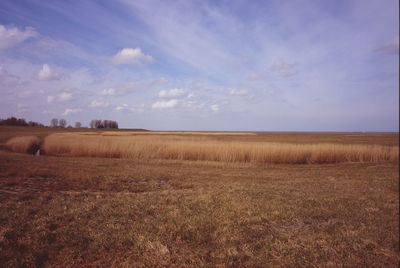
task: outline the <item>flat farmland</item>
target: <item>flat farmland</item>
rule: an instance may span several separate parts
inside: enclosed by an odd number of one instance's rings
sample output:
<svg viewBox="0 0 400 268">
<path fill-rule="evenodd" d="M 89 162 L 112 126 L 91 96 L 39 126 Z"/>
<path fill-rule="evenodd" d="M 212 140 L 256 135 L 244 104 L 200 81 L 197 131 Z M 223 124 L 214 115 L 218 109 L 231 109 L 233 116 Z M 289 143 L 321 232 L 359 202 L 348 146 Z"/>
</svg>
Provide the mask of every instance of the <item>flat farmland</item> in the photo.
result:
<svg viewBox="0 0 400 268">
<path fill-rule="evenodd" d="M 152 132 L 122 130 L 118 131 L 16 127 L 0 127 L 0 263 L 8 267 L 34 266 L 89 267 L 107 266 L 122 267 L 225 267 L 304 266 L 397 267 L 399 260 L 399 192 L 398 133 L 302 133 L 276 132 L 272 133 L 220 132 Z M 11 138 L 38 137 L 41 156 L 12 152 Z"/>
</svg>

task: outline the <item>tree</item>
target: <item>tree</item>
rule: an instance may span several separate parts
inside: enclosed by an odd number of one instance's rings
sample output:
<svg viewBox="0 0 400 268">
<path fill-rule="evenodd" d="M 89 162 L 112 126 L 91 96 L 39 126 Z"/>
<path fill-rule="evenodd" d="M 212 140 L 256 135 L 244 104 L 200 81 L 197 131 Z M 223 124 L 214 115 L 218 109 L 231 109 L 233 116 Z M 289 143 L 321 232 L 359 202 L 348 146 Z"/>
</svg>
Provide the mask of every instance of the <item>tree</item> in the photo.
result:
<svg viewBox="0 0 400 268">
<path fill-rule="evenodd" d="M 43 127 L 43 124 L 37 122 L 31 121 L 29 121 L 28 124 L 28 126 L 36 127 L 40 126 L 38 127 Z"/>
<path fill-rule="evenodd" d="M 0 125 L 4 125 L 17 126 L 28 126 L 28 123 L 24 120 L 26 119 L 19 119 L 15 117 L 11 117 L 4 120 L 0 120 Z"/>
<path fill-rule="evenodd" d="M 50 126 L 53 127 L 58 127 L 58 119 L 57 118 L 53 118 L 52 120 L 51 118 Z"/>
<path fill-rule="evenodd" d="M 64 119 L 60 119 L 59 121 L 59 125 L 61 128 L 65 128 L 67 125 L 67 121 Z"/>
<path fill-rule="evenodd" d="M 22 118 L 10 117 L 6 119 L 0 119 L 0 125 L 19 126 L 23 126 L 40 127 L 44 127 L 44 125 L 38 122 L 32 121 L 26 122 L 26 120 Z"/>
<path fill-rule="evenodd" d="M 118 129 L 118 123 L 115 121 L 111 121 L 110 126 L 110 128 Z"/>
<path fill-rule="evenodd" d="M 83 125 L 79 122 L 76 122 L 75 124 L 75 128 L 81 128 L 82 126 Z"/>
<path fill-rule="evenodd" d="M 90 128 L 118 128 L 118 123 L 116 121 L 110 120 L 91 120 L 90 124 Z"/>
<path fill-rule="evenodd" d="M 95 120 L 91 120 L 90 124 L 90 128 L 103 128 L 101 127 L 102 123 L 101 120 L 93 119 Z"/>
</svg>

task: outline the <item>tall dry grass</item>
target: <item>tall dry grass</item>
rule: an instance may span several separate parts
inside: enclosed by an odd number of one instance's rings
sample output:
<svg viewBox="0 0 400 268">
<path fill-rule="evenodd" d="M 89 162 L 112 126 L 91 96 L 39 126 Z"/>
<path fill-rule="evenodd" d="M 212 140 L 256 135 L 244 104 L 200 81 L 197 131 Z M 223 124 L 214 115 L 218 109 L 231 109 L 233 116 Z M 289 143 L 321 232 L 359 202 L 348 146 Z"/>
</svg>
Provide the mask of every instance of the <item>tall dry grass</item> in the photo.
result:
<svg viewBox="0 0 400 268">
<path fill-rule="evenodd" d="M 256 133 L 252 132 L 202 132 L 180 131 L 160 131 L 154 132 L 148 131 L 144 132 L 126 131 L 123 132 L 119 131 L 106 131 L 101 133 L 101 135 L 106 136 L 122 136 L 143 135 L 183 135 L 185 136 L 189 135 L 204 136 L 252 136 L 257 135 Z M 85 134 L 96 134 L 98 133 L 88 132 Z"/>
<path fill-rule="evenodd" d="M 43 148 L 47 154 L 79 156 L 124 158 L 141 159 L 164 159 L 206 161 L 218 161 L 232 163 L 259 163 L 263 164 L 272 163 L 296 163 L 300 164 L 311 163 L 367 162 L 392 161 L 398 161 L 398 146 L 368 145 L 350 145 L 329 143 L 321 144 L 299 144 L 256 142 L 244 142 L 224 140 L 218 141 L 214 140 L 200 139 L 195 137 L 171 136 L 115 136 L 68 134 L 53 134 L 45 138 Z"/>
<path fill-rule="evenodd" d="M 14 137 L 10 139 L 6 142 L 7 147 L 9 147 L 12 151 L 22 153 L 35 153 L 40 147 L 40 143 L 41 143 L 40 139 L 36 136 L 23 136 L 19 137 Z"/>
</svg>

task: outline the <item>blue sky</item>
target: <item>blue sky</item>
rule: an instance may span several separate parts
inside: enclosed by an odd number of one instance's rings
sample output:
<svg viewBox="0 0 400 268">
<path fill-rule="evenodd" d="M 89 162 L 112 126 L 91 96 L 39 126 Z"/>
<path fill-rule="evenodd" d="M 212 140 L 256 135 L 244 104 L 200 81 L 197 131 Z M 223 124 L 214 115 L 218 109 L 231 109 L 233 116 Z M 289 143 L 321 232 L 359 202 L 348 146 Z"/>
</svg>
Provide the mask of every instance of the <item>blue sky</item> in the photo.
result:
<svg viewBox="0 0 400 268">
<path fill-rule="evenodd" d="M 159 130 L 335 131 L 399 131 L 399 2 L 395 0 L 359 1 L 294 1 L 129 1 L 21 1 L 2 0 L 0 7 L 0 119 L 13 115 L 48 124 L 52 118 L 64 118 L 73 125 L 77 120 L 87 125 L 92 118 L 118 120 L 120 127 L 145 128 Z"/>
</svg>

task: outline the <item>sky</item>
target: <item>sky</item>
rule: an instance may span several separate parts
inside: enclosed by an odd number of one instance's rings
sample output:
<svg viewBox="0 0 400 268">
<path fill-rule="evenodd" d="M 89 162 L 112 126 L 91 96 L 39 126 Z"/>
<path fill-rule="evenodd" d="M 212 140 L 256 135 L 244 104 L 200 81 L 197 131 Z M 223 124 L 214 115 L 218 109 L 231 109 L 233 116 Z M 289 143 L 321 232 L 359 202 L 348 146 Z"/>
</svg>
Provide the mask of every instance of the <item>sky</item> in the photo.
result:
<svg viewBox="0 0 400 268">
<path fill-rule="evenodd" d="M 116 120 L 121 128 L 143 128 L 155 130 L 253 131 L 399 131 L 399 0 L 326 1 L 322 0 L 256 1 L 241 0 L 179 1 L 127 0 L 105 1 L 49 1 L 1 0 L 0 5 L 0 118 L 14 116 L 48 124 L 52 118 L 65 118 L 70 125 L 80 122 L 87 127 L 91 119 L 105 119 Z"/>
</svg>

